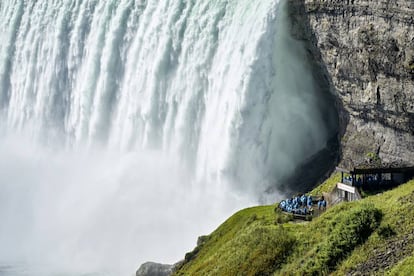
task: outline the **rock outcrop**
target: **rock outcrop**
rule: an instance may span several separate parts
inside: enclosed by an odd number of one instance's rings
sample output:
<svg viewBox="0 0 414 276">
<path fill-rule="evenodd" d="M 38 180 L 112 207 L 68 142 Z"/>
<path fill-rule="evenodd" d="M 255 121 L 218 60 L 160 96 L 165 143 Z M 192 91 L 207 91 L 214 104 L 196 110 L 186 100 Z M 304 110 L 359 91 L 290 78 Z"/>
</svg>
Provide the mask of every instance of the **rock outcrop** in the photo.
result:
<svg viewBox="0 0 414 276">
<path fill-rule="evenodd" d="M 297 38 L 307 42 L 310 55 L 314 56 L 324 77 L 330 84 L 332 92 L 337 95 L 340 115 L 341 141 L 341 165 L 350 168 L 354 166 L 371 164 L 388 166 L 397 165 L 414 165 L 414 2 L 407 0 L 390 0 L 386 1 L 362 0 L 289 0 L 289 10 L 292 20 L 292 30 Z"/>
<path fill-rule="evenodd" d="M 142 264 L 138 270 L 136 272 L 136 276 L 168 276 L 172 274 L 173 269 L 173 265 L 162 264 L 151 262 L 147 262 L 143 264 Z"/>
</svg>

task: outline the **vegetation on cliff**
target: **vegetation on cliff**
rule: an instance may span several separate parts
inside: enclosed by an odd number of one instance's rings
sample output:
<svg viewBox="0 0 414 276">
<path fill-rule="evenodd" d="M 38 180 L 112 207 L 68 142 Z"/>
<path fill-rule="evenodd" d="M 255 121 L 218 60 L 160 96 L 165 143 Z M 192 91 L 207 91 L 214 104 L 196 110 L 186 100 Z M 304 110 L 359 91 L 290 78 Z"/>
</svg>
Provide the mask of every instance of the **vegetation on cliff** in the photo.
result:
<svg viewBox="0 0 414 276">
<path fill-rule="evenodd" d="M 414 180 L 395 189 L 381 194 L 369 196 L 358 202 L 342 203 L 328 209 L 325 213 L 309 222 L 298 222 L 280 212 L 276 205 L 255 207 L 242 210 L 231 217 L 210 235 L 202 238 L 194 251 L 187 254 L 186 259 L 176 270 L 175 275 L 316 275 L 325 274 L 342 275 L 347 273 L 358 274 L 388 273 L 392 275 L 413 275 L 414 259 Z M 315 195 L 330 188 L 336 181 L 339 175 L 334 175 L 311 193 Z"/>
</svg>

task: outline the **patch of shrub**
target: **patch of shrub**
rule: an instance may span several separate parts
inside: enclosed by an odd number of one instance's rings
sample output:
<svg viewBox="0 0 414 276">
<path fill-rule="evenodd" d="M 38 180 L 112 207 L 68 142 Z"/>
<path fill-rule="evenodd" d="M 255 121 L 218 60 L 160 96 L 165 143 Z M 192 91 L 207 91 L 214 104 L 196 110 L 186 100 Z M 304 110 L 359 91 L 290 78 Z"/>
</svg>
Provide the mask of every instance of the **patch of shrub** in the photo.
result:
<svg viewBox="0 0 414 276">
<path fill-rule="evenodd" d="M 379 166 L 382 164 L 382 161 L 378 154 L 377 154 L 373 152 L 368 152 L 366 155 L 367 160 L 370 165 Z"/>
<path fill-rule="evenodd" d="M 394 230 L 390 225 L 385 225 L 387 226 L 382 226 L 378 228 L 378 235 L 383 238 L 388 238 L 395 235 L 397 233 Z"/>
<path fill-rule="evenodd" d="M 314 275 L 327 274 L 335 269 L 337 265 L 353 251 L 355 247 L 365 242 L 374 230 L 378 227 L 382 217 L 382 213 L 372 205 L 365 204 L 358 207 L 353 208 L 342 213 L 336 217 L 336 222 L 333 226 L 332 230 L 328 236 L 316 247 L 304 265 L 300 274 L 305 275 Z"/>
</svg>

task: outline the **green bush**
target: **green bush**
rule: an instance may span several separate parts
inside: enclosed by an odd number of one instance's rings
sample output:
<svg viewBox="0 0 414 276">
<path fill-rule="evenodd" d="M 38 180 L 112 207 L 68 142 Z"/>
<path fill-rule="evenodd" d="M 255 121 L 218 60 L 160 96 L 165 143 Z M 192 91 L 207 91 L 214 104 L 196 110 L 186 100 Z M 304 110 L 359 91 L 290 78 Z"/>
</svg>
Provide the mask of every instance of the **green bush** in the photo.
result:
<svg viewBox="0 0 414 276">
<path fill-rule="evenodd" d="M 385 225 L 387 226 L 382 226 L 378 228 L 378 235 L 383 238 L 388 238 L 395 235 L 396 233 L 394 229 L 389 225 Z"/>
<path fill-rule="evenodd" d="M 329 234 L 314 250 L 303 267 L 301 274 L 306 275 L 312 275 L 327 274 L 335 269 L 338 263 L 347 257 L 353 250 L 357 246 L 363 243 L 379 225 L 382 216 L 381 212 L 372 205 L 365 204 L 346 211 L 346 212 L 337 217 L 337 221 L 332 222 L 332 229 Z"/>
<path fill-rule="evenodd" d="M 370 164 L 370 166 L 381 166 L 382 162 L 381 158 L 376 153 L 372 152 L 368 152 L 366 155 L 366 157 L 368 160 Z"/>
</svg>

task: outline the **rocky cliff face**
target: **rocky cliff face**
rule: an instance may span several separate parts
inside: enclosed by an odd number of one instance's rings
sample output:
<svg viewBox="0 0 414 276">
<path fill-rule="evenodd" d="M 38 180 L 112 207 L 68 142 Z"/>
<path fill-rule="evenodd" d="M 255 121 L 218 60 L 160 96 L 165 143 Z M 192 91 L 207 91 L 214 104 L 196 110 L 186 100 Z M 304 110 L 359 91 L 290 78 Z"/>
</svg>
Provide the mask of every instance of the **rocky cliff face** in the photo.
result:
<svg viewBox="0 0 414 276">
<path fill-rule="evenodd" d="M 366 164 L 399 165 L 414 165 L 414 2 L 410 0 L 367 1 L 366 0 L 289 0 L 289 7 L 292 20 L 292 30 L 298 39 L 308 42 L 309 54 L 315 57 L 320 69 L 320 79 L 329 83 L 332 92 L 338 96 L 338 107 L 340 111 L 342 158 L 341 165 L 350 168 L 356 165 Z"/>
</svg>

